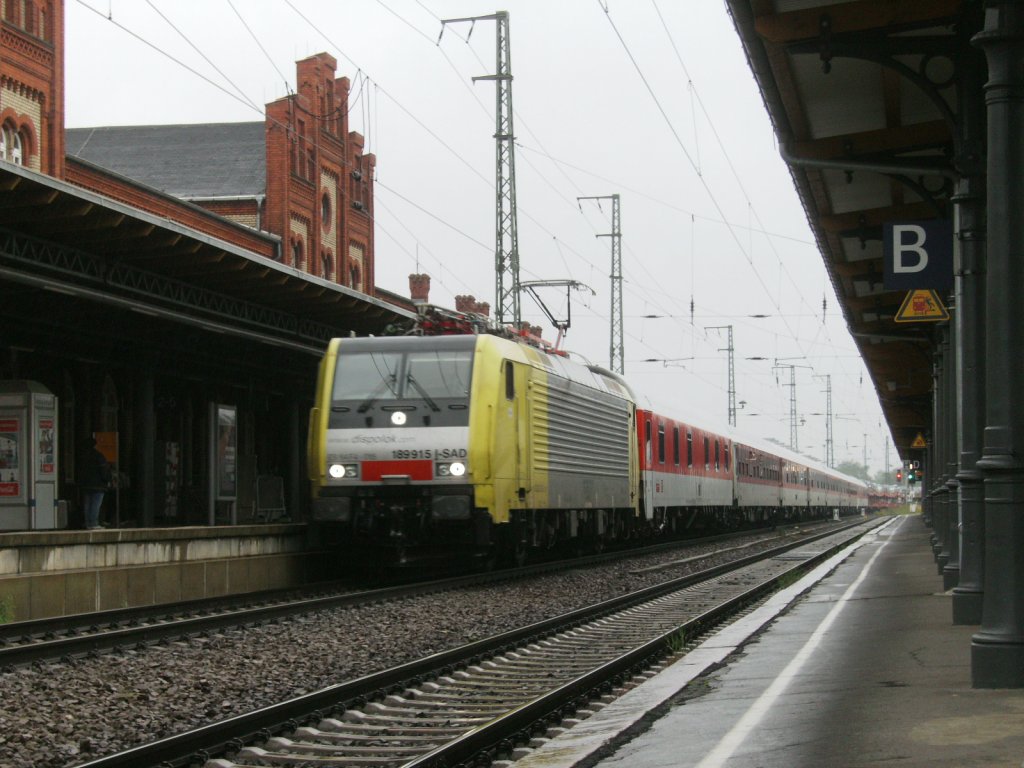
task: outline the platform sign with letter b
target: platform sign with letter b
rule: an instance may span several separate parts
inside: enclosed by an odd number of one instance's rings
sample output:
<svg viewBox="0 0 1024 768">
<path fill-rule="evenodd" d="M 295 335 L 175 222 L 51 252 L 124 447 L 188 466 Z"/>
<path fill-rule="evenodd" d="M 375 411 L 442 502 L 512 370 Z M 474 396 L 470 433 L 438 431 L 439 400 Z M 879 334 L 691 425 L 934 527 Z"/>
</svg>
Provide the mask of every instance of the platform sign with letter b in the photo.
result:
<svg viewBox="0 0 1024 768">
<path fill-rule="evenodd" d="M 953 285 L 953 229 L 951 220 L 934 219 L 925 221 L 891 222 L 883 224 L 883 235 L 884 287 L 888 290 L 932 289 L 939 291 L 949 291 Z"/>
</svg>

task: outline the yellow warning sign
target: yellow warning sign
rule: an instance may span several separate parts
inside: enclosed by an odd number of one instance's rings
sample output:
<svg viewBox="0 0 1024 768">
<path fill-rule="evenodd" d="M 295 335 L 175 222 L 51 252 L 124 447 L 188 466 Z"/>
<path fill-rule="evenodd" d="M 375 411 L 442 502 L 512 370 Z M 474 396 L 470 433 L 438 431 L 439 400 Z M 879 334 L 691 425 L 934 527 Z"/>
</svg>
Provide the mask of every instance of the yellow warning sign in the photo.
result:
<svg viewBox="0 0 1024 768">
<path fill-rule="evenodd" d="M 895 322 L 931 322 L 948 320 L 950 315 L 936 292 L 930 289 L 915 289 L 908 293 L 895 317 Z"/>
<path fill-rule="evenodd" d="M 923 449 L 927 447 L 926 441 L 920 431 L 916 436 L 911 445 L 912 448 L 917 449 Z"/>
</svg>

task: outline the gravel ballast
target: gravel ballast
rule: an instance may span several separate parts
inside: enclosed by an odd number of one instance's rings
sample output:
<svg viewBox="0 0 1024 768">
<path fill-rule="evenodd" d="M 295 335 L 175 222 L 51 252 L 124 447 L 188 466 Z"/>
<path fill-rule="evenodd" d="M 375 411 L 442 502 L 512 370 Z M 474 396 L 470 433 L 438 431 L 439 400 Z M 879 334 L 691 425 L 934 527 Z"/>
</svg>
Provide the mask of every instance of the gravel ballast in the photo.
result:
<svg viewBox="0 0 1024 768">
<path fill-rule="evenodd" d="M 482 586 L 357 608 L 325 611 L 258 627 L 239 628 L 209 637 L 88 658 L 22 668 L 0 674 L 0 768 L 64 768 L 269 705 L 325 687 L 560 614 L 779 544 L 778 538 L 736 550 L 746 539 L 621 560 L 614 563 L 496 585 Z M 639 572 L 658 563 L 669 563 L 696 555 L 708 555 L 698 562 L 682 562 L 657 570 Z"/>
</svg>

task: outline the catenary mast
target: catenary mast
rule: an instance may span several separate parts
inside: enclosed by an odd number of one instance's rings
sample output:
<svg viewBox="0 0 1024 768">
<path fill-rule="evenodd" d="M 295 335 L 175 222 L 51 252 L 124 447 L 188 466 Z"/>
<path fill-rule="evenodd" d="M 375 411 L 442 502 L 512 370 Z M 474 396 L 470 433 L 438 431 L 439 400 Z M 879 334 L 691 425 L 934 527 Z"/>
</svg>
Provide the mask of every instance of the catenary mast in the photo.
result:
<svg viewBox="0 0 1024 768">
<path fill-rule="evenodd" d="M 493 80 L 496 85 L 496 174 L 495 317 L 499 324 L 511 323 L 518 329 L 521 323 L 514 144 L 509 14 L 503 10 L 493 14 L 442 20 L 442 35 L 445 24 L 496 20 L 496 74 L 473 77 L 472 81 Z"/>
</svg>

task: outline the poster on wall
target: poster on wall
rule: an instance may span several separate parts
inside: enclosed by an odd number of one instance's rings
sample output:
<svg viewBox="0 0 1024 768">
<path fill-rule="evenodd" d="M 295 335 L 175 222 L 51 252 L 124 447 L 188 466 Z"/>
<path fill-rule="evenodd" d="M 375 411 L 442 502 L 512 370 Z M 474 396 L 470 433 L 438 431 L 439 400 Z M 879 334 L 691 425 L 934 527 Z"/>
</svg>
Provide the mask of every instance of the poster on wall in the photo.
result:
<svg viewBox="0 0 1024 768">
<path fill-rule="evenodd" d="M 216 426 L 217 430 L 216 453 L 217 485 L 217 499 L 222 500 L 232 500 L 236 497 L 237 489 L 237 414 L 235 406 L 223 405 L 216 405 Z"/>
<path fill-rule="evenodd" d="M 0 418 L 0 497 L 21 497 L 22 477 L 20 443 L 21 437 L 21 425 L 20 418 L 14 417 Z"/>
<path fill-rule="evenodd" d="M 55 470 L 55 434 L 53 418 L 38 418 L 38 468 L 40 474 L 53 474 Z"/>
</svg>

